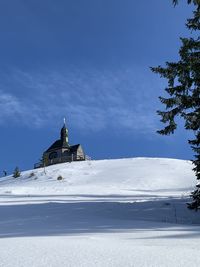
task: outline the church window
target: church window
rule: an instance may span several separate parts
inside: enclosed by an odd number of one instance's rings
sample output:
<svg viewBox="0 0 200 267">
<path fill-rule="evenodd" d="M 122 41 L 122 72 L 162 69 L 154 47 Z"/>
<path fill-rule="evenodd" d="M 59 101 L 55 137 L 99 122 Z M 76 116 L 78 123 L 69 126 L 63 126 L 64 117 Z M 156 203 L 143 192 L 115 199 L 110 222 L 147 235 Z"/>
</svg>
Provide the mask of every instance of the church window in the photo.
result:
<svg viewBox="0 0 200 267">
<path fill-rule="evenodd" d="M 53 152 L 49 154 L 49 159 L 53 159 L 58 157 L 58 156 L 57 152 Z"/>
</svg>

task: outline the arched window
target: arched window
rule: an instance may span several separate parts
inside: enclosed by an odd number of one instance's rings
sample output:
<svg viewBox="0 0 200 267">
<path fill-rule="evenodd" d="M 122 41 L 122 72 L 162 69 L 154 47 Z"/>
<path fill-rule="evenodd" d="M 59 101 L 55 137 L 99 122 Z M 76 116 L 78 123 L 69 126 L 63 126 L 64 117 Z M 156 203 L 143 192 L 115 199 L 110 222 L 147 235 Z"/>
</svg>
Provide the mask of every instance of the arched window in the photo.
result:
<svg viewBox="0 0 200 267">
<path fill-rule="evenodd" d="M 58 156 L 57 152 L 53 152 L 49 154 L 49 159 L 53 159 L 58 157 Z"/>
</svg>

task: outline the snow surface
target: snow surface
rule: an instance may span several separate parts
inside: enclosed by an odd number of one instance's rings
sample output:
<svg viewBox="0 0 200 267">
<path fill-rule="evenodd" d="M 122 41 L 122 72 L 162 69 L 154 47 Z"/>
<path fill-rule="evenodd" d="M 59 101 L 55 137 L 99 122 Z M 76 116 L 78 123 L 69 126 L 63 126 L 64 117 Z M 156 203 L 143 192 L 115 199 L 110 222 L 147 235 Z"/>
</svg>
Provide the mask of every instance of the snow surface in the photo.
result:
<svg viewBox="0 0 200 267">
<path fill-rule="evenodd" d="M 91 267 L 96 266 L 111 266 L 115 267 L 122 266 L 150 267 L 175 266 L 199 266 L 200 217 L 199 212 L 188 210 L 185 203 L 190 201 L 189 194 L 194 188 L 196 181 L 192 168 L 191 162 L 182 160 L 153 158 L 134 158 L 128 159 L 89 161 L 60 164 L 49 167 L 23 172 L 20 178 L 6 177 L 0 178 L 0 267 L 17 266 L 23 267 L 28 266 L 38 267 L 83 266 Z M 63 176 L 63 180 L 56 180 L 59 175 Z"/>
</svg>

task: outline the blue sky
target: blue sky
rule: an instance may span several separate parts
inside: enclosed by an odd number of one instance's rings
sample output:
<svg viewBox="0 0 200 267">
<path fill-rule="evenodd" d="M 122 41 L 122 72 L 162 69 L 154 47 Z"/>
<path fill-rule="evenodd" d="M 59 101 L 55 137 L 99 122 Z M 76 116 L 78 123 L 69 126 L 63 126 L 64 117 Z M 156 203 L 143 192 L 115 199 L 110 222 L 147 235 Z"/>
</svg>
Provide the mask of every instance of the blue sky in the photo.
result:
<svg viewBox="0 0 200 267">
<path fill-rule="evenodd" d="M 191 16 L 191 9 L 184 1 L 174 9 L 170 0 L 161 1 L 157 0 L 148 1 L 144 0 L 58 0 L 1 0 L 0 5 L 0 119 L 1 136 L 0 143 L 1 151 L 0 170 L 7 169 L 10 173 L 17 165 L 22 169 L 29 169 L 40 158 L 42 153 L 54 140 L 58 139 L 64 115 L 67 119 L 71 144 L 81 143 L 88 155 L 95 159 L 144 156 L 192 159 L 192 152 L 187 144 L 188 134 L 181 126 L 175 135 L 168 137 L 159 136 L 156 132 L 161 126 L 155 110 L 162 108 L 158 99 L 158 95 L 163 95 L 166 82 L 150 71 L 149 66 L 163 65 L 165 61 L 173 61 L 178 59 L 179 37 L 191 34 L 185 29 L 185 19 Z"/>
</svg>

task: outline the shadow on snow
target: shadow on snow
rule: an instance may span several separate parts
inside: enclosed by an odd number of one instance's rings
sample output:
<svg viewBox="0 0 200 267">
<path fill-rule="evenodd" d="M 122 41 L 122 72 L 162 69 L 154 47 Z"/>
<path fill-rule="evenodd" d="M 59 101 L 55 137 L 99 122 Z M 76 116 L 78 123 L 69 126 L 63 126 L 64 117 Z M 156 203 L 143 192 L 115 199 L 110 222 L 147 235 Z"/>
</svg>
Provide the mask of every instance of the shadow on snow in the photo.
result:
<svg viewBox="0 0 200 267">
<path fill-rule="evenodd" d="M 127 203 L 122 202 L 106 201 L 99 202 L 89 201 L 77 201 L 62 203 L 55 203 L 51 202 L 43 203 L 38 203 L 31 199 L 32 203 L 9 205 L 4 205 L 0 206 L 0 238 L 30 236 L 70 235 L 90 233 L 97 233 L 134 232 L 154 230 L 155 231 L 171 231 L 172 234 L 165 237 L 169 238 L 178 237 L 173 232 L 181 224 L 185 224 L 180 227 L 180 238 L 186 238 L 200 235 L 199 227 L 189 226 L 191 224 L 196 224 L 200 222 L 200 214 L 187 209 L 186 204 L 187 199 L 177 199 L 169 198 L 167 199 L 159 199 L 151 201 Z"/>
</svg>

